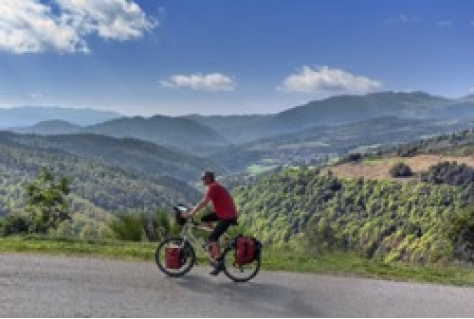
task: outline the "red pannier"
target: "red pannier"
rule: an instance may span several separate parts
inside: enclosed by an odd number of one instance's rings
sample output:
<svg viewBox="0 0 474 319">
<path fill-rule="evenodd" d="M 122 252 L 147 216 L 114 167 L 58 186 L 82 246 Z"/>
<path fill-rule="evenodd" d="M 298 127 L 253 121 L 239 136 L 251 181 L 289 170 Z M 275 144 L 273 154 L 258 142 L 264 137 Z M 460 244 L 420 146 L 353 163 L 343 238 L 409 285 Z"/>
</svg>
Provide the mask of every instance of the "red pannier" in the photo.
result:
<svg viewBox="0 0 474 319">
<path fill-rule="evenodd" d="M 257 249 L 257 241 L 251 237 L 239 236 L 236 241 L 236 251 L 235 260 L 238 265 L 244 265 L 250 263 L 255 260 Z"/>
<path fill-rule="evenodd" d="M 165 250 L 165 267 L 168 269 L 180 269 L 182 265 L 181 263 L 180 252 L 180 247 L 166 247 Z"/>
</svg>

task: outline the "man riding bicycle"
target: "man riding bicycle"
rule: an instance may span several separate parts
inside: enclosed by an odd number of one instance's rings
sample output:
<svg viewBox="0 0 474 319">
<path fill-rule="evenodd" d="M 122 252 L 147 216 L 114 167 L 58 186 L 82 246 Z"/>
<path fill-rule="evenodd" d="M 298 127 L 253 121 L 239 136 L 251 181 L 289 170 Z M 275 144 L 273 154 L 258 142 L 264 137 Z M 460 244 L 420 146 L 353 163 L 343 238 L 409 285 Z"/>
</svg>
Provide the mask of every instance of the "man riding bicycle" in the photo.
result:
<svg viewBox="0 0 474 319">
<path fill-rule="evenodd" d="M 211 258 L 214 262 L 214 269 L 211 273 L 211 275 L 217 275 L 222 269 L 222 262 L 219 260 L 220 250 L 218 243 L 220 236 L 232 225 L 236 225 L 238 216 L 232 197 L 225 187 L 224 187 L 215 180 L 215 174 L 211 171 L 204 171 L 201 176 L 202 183 L 207 187 L 206 193 L 200 202 L 192 209 L 189 212 L 180 214 L 184 218 L 188 218 L 204 208 L 212 201 L 214 212 L 207 214 L 201 218 L 202 222 L 207 223 L 217 222 L 217 224 L 209 236 L 210 248 L 210 254 Z"/>
</svg>

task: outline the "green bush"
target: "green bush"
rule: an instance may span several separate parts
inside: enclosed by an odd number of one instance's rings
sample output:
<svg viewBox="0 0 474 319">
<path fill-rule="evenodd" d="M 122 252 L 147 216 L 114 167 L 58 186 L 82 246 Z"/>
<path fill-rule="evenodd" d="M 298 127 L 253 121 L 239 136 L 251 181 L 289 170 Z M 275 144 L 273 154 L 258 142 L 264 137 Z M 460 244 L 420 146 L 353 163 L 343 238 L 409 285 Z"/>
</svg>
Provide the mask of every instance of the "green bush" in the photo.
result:
<svg viewBox="0 0 474 319">
<path fill-rule="evenodd" d="M 401 163 L 397 163 L 392 166 L 389 171 L 391 177 L 396 178 L 410 177 L 413 176 L 413 173 L 411 169 L 407 164 L 400 162 Z"/>
<path fill-rule="evenodd" d="M 458 164 L 455 162 L 446 162 L 439 163 L 430 167 L 427 172 L 423 173 L 421 176 L 422 181 L 433 184 L 446 184 L 458 186 L 462 185 L 466 185 L 474 183 L 474 168 L 469 167 L 465 164 Z"/>
<path fill-rule="evenodd" d="M 158 211 L 153 214 L 148 214 L 144 212 L 138 212 L 126 214 L 120 214 L 115 218 L 109 221 L 108 225 L 110 229 L 115 235 L 117 239 L 128 241 L 140 241 L 144 239 L 153 242 L 161 241 L 166 238 L 179 233 L 181 227 L 173 221 L 167 213 L 160 211 Z"/>
<path fill-rule="evenodd" d="M 459 259 L 465 260 L 474 261 L 474 206 L 470 207 L 461 213 L 453 217 L 451 222 L 448 226 L 448 237 L 452 240 L 454 248 L 454 252 L 455 256 Z"/>
<path fill-rule="evenodd" d="M 10 214 L 0 220 L 0 234 L 3 236 L 8 236 L 18 234 L 24 234 L 28 233 L 30 226 L 30 221 L 27 217 L 20 214 Z"/>
<path fill-rule="evenodd" d="M 135 241 L 137 242 L 142 240 L 144 234 L 143 223 L 143 215 L 135 213 L 133 214 L 122 214 L 118 215 L 116 219 L 114 219 L 109 222 L 109 226 L 112 231 L 117 239 L 127 241 Z"/>
</svg>

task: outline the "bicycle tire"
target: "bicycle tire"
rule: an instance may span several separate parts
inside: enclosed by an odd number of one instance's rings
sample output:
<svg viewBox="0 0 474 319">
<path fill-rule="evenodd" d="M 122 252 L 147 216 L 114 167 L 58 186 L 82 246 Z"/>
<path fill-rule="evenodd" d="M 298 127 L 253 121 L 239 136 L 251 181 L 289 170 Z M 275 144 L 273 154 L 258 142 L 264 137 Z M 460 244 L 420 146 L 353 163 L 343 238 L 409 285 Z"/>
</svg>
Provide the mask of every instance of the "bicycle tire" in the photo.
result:
<svg viewBox="0 0 474 319">
<path fill-rule="evenodd" d="M 260 269 L 261 263 L 261 252 L 256 257 L 251 263 L 241 266 L 237 265 L 235 262 L 235 247 L 226 250 L 222 256 L 224 265 L 223 270 L 224 273 L 227 277 L 235 282 L 241 283 L 249 281 L 255 277 L 258 273 Z M 248 276 L 247 274 L 242 277 L 239 277 L 234 274 L 234 272 L 239 272 L 244 273 L 244 267 L 247 269 L 253 266 L 253 269 L 248 271 Z M 230 265 L 227 263 L 231 263 Z"/>
<path fill-rule="evenodd" d="M 164 250 L 168 244 L 172 243 L 181 246 L 184 239 L 180 237 L 170 237 L 161 242 L 158 246 L 155 252 L 155 260 L 156 264 L 161 271 L 167 275 L 173 277 L 180 277 L 186 274 L 192 269 L 196 262 L 196 255 L 193 247 L 189 243 L 188 241 L 185 242 L 183 250 L 186 259 L 186 263 L 179 269 L 175 270 L 166 268 L 164 262 L 164 258 L 162 258 L 162 252 L 164 254 Z"/>
</svg>

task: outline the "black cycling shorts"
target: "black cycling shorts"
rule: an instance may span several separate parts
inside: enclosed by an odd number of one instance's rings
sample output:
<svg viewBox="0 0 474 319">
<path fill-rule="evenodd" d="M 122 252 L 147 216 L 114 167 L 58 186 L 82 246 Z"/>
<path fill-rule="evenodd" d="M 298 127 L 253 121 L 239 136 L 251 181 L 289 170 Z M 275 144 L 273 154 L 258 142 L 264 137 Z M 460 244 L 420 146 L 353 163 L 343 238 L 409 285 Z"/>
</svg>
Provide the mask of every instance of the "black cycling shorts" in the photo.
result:
<svg viewBox="0 0 474 319">
<path fill-rule="evenodd" d="M 222 234 L 232 225 L 237 225 L 237 218 L 227 219 L 219 219 L 219 218 L 215 212 L 213 212 L 203 216 L 201 219 L 201 221 L 206 223 L 211 222 L 217 222 L 217 224 L 214 229 L 211 233 L 208 238 L 210 242 L 217 242 Z"/>
</svg>

